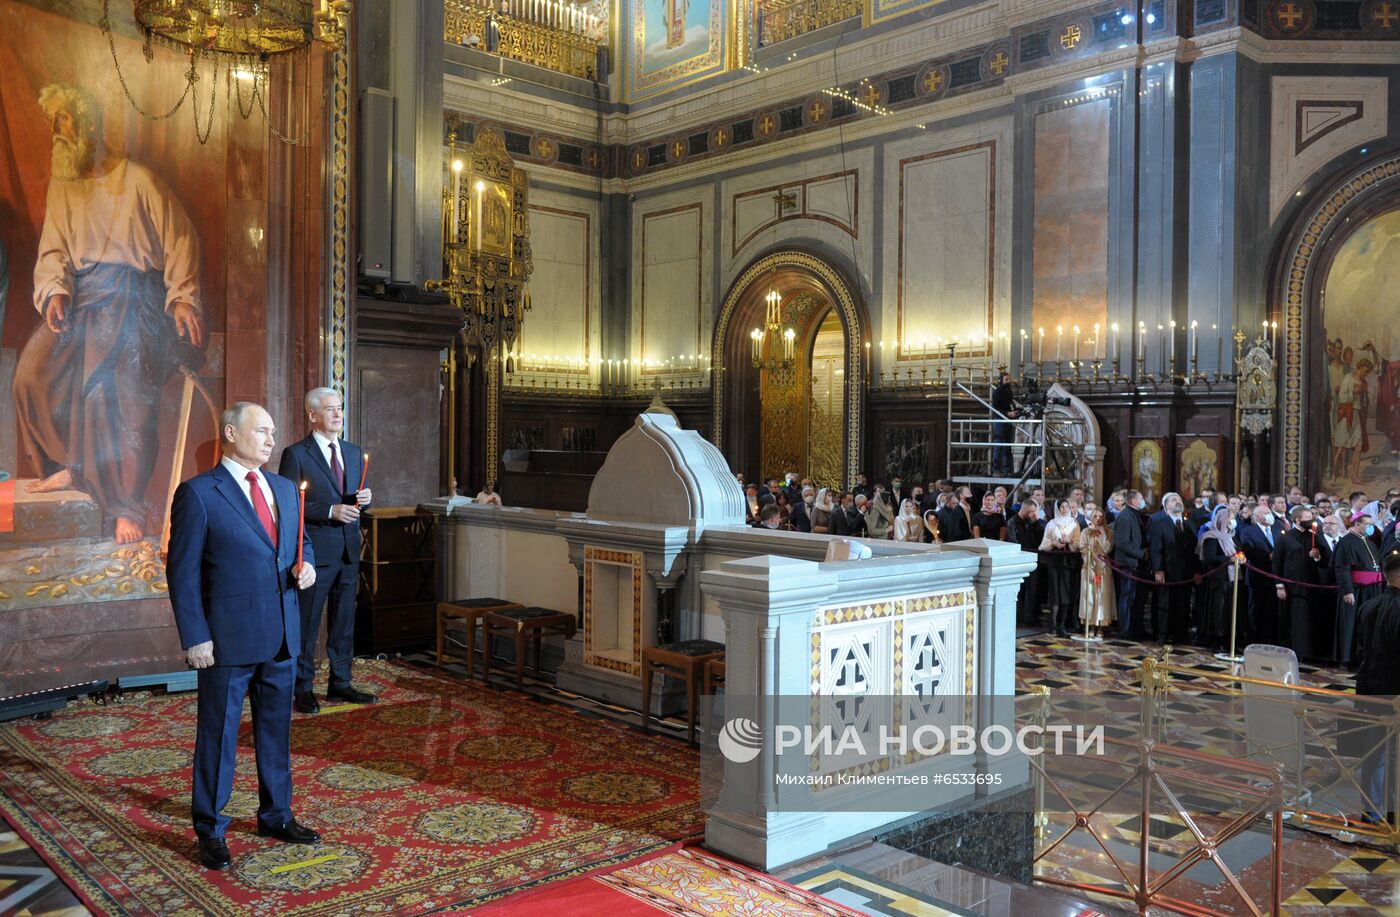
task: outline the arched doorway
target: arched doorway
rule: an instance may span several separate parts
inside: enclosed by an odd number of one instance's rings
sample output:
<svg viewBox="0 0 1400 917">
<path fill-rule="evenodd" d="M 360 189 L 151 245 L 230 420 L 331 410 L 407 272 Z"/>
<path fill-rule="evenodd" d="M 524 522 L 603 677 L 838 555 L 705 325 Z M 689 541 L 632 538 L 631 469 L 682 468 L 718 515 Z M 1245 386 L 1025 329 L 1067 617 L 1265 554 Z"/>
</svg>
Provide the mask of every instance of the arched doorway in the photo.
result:
<svg viewBox="0 0 1400 917">
<path fill-rule="evenodd" d="M 847 486 L 859 469 L 868 322 L 850 284 L 842 272 L 808 251 L 780 251 L 760 258 L 742 272 L 725 297 L 714 335 L 713 439 L 734 468 L 756 476 L 780 475 L 786 469 L 809 475 L 831 486 Z M 780 295 L 782 326 L 794 331 L 794 362 L 789 369 L 755 365 L 752 331 L 763 326 L 770 292 Z"/>
<path fill-rule="evenodd" d="M 1345 494 L 1352 490 L 1373 490 L 1379 482 L 1393 480 L 1400 464 L 1393 447 L 1400 446 L 1400 336 L 1395 330 L 1389 300 L 1400 276 L 1395 260 L 1400 252 L 1400 158 L 1393 154 L 1361 167 L 1320 195 L 1300 216 L 1283 249 L 1275 278 L 1276 302 L 1284 337 L 1280 355 L 1282 448 L 1278 464 L 1281 482 L 1302 482 L 1308 491 L 1324 489 Z"/>
</svg>

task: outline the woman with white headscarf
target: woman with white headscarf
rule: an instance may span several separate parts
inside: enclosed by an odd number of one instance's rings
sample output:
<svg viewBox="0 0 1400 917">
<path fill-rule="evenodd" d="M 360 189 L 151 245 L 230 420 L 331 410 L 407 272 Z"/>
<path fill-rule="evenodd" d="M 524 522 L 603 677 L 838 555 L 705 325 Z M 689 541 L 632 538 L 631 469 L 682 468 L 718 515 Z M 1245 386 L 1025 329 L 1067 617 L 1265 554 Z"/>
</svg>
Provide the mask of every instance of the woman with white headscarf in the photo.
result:
<svg viewBox="0 0 1400 917">
<path fill-rule="evenodd" d="M 923 529 L 922 522 L 916 503 L 911 499 L 906 499 L 901 502 L 899 514 L 894 521 L 894 539 L 901 542 L 919 543 L 923 541 Z"/>
<path fill-rule="evenodd" d="M 1055 502 L 1055 515 L 1048 523 L 1039 548 L 1048 573 L 1046 597 L 1051 609 L 1053 629 L 1058 636 L 1070 636 L 1067 627 L 1072 611 L 1079 605 L 1079 557 L 1078 548 L 1080 529 L 1068 500 L 1060 499 Z"/>
<path fill-rule="evenodd" d="M 828 489 L 824 487 L 819 489 L 812 507 L 811 518 L 811 532 L 821 534 L 828 533 L 830 529 L 830 519 L 833 508 L 833 503 Z"/>
<path fill-rule="evenodd" d="M 1238 569 L 1232 561 L 1238 551 L 1233 538 L 1234 520 L 1228 506 L 1217 506 L 1212 513 L 1210 523 L 1198 541 L 1197 554 L 1203 571 L 1212 571 L 1203 576 L 1207 611 L 1206 618 L 1210 631 L 1213 650 L 1217 652 L 1226 650 L 1230 641 L 1230 596 Z M 1242 644 L 1244 637 L 1243 620 L 1236 620 L 1236 644 Z"/>
</svg>

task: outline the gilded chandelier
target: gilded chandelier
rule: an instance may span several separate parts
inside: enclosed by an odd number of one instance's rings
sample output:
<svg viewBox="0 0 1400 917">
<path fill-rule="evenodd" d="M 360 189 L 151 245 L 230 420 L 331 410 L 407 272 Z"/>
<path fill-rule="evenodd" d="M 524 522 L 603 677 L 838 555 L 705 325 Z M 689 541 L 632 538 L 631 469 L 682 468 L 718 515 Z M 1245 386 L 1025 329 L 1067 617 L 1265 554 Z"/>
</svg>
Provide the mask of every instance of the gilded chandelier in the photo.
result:
<svg viewBox="0 0 1400 917">
<path fill-rule="evenodd" d="M 103 14 L 99 24 L 107 37 L 114 67 L 129 104 L 141 115 L 152 120 L 168 120 L 190 97 L 198 141 L 206 143 L 212 130 L 220 68 L 233 77 L 240 112 L 246 119 L 257 106 L 273 134 L 285 143 L 298 143 L 305 139 L 285 136 L 270 123 L 265 103 L 271 59 L 306 51 L 316 42 L 331 52 L 340 52 L 345 46 L 351 6 L 349 0 L 132 0 L 135 23 L 144 36 L 143 55 L 148 64 L 154 60 L 153 44 L 158 43 L 186 55 L 189 61 L 183 93 L 168 111 L 157 114 L 146 111 L 133 97 L 121 69 L 112 32 L 109 8 L 111 0 L 103 0 Z M 197 84 L 207 79 L 209 99 L 202 127 Z M 208 75 L 200 73 L 201 61 L 209 64 Z"/>
</svg>

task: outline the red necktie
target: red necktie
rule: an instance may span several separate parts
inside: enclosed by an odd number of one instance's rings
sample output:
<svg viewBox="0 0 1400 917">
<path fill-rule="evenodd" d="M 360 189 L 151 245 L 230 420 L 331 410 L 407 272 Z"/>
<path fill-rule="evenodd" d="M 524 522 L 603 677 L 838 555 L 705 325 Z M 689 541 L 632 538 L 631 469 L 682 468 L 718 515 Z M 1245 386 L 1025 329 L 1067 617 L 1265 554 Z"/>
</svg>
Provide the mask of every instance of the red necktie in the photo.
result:
<svg viewBox="0 0 1400 917">
<path fill-rule="evenodd" d="M 245 478 L 250 484 L 251 499 L 255 513 L 265 529 L 274 547 L 278 547 L 278 537 L 271 510 L 259 484 L 258 477 L 255 472 L 249 471 Z"/>
<path fill-rule="evenodd" d="M 330 453 L 330 467 L 334 478 L 343 493 L 345 482 L 344 472 L 339 460 L 335 442 L 329 443 Z"/>
</svg>

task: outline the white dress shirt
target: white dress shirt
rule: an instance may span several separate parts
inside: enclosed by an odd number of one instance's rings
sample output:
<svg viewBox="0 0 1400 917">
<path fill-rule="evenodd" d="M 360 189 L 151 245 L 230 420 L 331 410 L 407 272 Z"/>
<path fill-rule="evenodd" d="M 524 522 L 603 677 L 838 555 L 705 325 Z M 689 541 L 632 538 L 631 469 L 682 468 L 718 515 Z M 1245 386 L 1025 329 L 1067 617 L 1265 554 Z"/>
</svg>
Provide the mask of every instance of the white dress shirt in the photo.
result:
<svg viewBox="0 0 1400 917">
<path fill-rule="evenodd" d="M 221 461 L 224 468 L 231 474 L 249 502 L 250 506 L 254 506 L 251 490 L 251 484 L 246 478 L 250 470 L 228 456 L 224 456 Z M 272 513 L 275 524 L 279 517 L 277 504 L 273 493 L 264 473 L 259 469 L 253 472 L 257 477 L 257 482 Z"/>
</svg>

